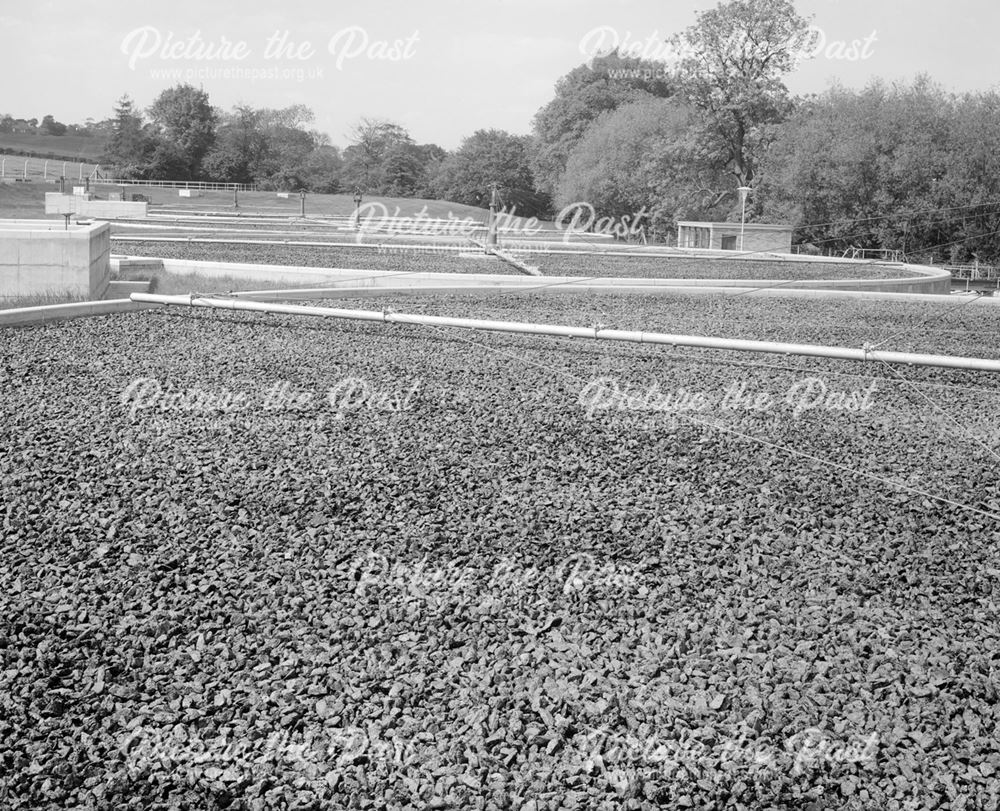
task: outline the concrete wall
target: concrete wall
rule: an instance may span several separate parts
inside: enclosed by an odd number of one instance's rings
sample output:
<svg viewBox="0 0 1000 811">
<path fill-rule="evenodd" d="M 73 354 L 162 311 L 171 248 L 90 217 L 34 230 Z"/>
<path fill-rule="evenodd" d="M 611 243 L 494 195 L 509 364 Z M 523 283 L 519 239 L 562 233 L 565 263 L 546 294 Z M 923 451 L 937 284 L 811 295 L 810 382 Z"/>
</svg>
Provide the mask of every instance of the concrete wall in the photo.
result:
<svg viewBox="0 0 1000 811">
<path fill-rule="evenodd" d="M 90 301 L 75 303 L 11 309 L 0 309 L 0 328 L 23 326 L 53 321 L 96 316 L 158 308 L 163 305 L 138 303 L 126 298 L 102 301 Z"/>
<path fill-rule="evenodd" d="M 47 220 L 0 220 L 0 296 L 13 297 L 69 294 L 83 298 L 98 299 L 103 295 L 108 285 L 110 274 L 110 226 L 107 222 L 84 225 L 71 224 L 67 230 L 65 224 Z"/>
<path fill-rule="evenodd" d="M 752 252 L 791 253 L 792 231 L 790 227 L 786 230 L 768 228 L 764 229 L 749 225 L 744 229 L 742 250 Z M 740 250 L 740 227 L 738 223 L 715 225 L 712 231 L 713 249 L 723 249 L 723 237 L 733 238 L 734 250 Z"/>
<path fill-rule="evenodd" d="M 496 265 L 494 273 L 460 274 L 428 271 L 407 273 L 401 283 L 399 273 L 376 270 L 299 267 L 217 262 L 197 260 L 162 259 L 162 270 L 180 276 L 196 274 L 208 278 L 236 278 L 251 283 L 255 281 L 280 282 L 286 284 L 325 284 L 332 287 L 375 288 L 453 289 L 467 286 L 538 286 L 539 278 L 507 274 L 505 265 Z M 753 280 L 701 279 L 649 279 L 557 277 L 559 287 L 601 287 L 609 285 L 640 288 L 648 291 L 690 288 L 709 289 L 748 289 L 773 287 L 824 290 L 941 294 L 949 294 L 951 275 L 939 268 L 914 265 L 899 265 L 900 278 L 852 279 L 770 280 L 766 278 L 768 261 L 761 260 L 761 278 Z M 833 264 L 872 266 L 872 262 L 853 260 L 798 256 L 787 260 L 807 264 L 818 261 Z M 720 261 L 736 258 L 730 251 L 702 253 Z M 135 263 L 136 258 L 121 258 L 113 262 Z"/>
<path fill-rule="evenodd" d="M 61 194 L 57 192 L 47 192 L 45 198 L 45 214 L 65 214 L 70 213 L 85 217 L 92 217 L 102 219 L 113 219 L 119 217 L 148 217 L 148 204 L 144 202 L 137 202 L 114 200 L 90 200 L 71 194 Z"/>
<path fill-rule="evenodd" d="M 683 222 L 678 222 L 678 247 L 718 250 L 740 250 L 741 223 L 719 222 Z M 791 253 L 792 235 L 792 226 L 783 225 L 748 223 L 743 228 L 742 250 L 746 252 Z M 700 244 L 695 240 L 694 233 L 698 228 L 708 232 L 708 244 Z M 727 238 L 732 247 L 725 249 L 723 240 Z"/>
</svg>

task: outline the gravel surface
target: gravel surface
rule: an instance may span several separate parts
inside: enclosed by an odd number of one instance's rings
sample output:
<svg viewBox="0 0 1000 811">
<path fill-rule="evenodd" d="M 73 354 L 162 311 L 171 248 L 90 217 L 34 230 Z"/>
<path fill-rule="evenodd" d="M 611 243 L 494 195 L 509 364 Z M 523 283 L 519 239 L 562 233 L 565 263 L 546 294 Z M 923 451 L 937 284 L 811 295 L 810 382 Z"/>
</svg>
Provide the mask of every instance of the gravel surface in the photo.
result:
<svg viewBox="0 0 1000 811">
<path fill-rule="evenodd" d="M 503 262 L 462 257 L 452 251 L 414 251 L 407 243 L 389 244 L 383 249 L 340 247 L 299 247 L 275 245 L 239 245 L 235 244 L 126 241 L 112 239 L 113 252 L 140 256 L 312 267 L 331 267 L 411 272 L 499 273 L 517 274 L 518 270 Z M 512 255 L 539 268 L 543 275 L 566 276 L 648 278 L 805 280 L 822 279 L 897 278 L 913 275 L 898 268 L 870 265 L 854 265 L 756 260 L 711 260 L 682 257 L 626 257 L 540 253 L 516 249 Z M 467 251 L 473 252 L 477 249 L 470 244 Z"/>
<path fill-rule="evenodd" d="M 285 317 L 169 309 L 0 332 L 0 808 L 267 809 L 997 808 L 1000 748 L 997 736 L 998 590 L 997 377 L 984 374 Z M 993 309 L 782 301 L 777 299 L 492 296 L 407 298 L 388 303 L 400 310 L 843 343 L 890 339 L 886 347 L 999 357 Z"/>
<path fill-rule="evenodd" d="M 806 280 L 871 279 L 910 277 L 914 274 L 898 268 L 872 265 L 790 261 L 731 259 L 708 260 L 701 258 L 677 257 L 657 257 L 575 256 L 567 254 L 551 254 L 541 255 L 528 252 L 516 252 L 527 262 L 538 266 L 544 275 L 561 276 L 596 276 L 647 278 Z"/>
</svg>

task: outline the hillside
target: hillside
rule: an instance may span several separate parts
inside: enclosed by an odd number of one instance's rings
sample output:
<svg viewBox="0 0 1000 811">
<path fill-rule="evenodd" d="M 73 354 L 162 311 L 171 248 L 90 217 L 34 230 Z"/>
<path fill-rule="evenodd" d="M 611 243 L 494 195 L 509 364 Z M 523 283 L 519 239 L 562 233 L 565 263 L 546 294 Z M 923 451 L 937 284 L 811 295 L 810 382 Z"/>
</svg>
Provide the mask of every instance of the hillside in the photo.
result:
<svg viewBox="0 0 1000 811">
<path fill-rule="evenodd" d="M 487 210 L 462 204 L 413 198 L 366 197 L 364 202 L 377 202 L 385 206 L 388 216 L 412 217 L 423 211 L 426 217 L 442 217 L 471 218 L 477 221 L 485 221 L 488 215 Z M 44 193 L 59 189 L 52 183 L 33 182 L 0 185 L 0 217 L 44 217 Z M 180 198 L 176 189 L 136 187 L 135 191 L 146 195 L 151 203 L 193 210 L 209 209 L 221 210 L 232 204 L 232 192 L 217 191 L 207 192 L 200 198 Z M 301 203 L 298 195 L 292 192 L 288 198 L 278 197 L 276 192 L 239 192 L 240 211 L 244 213 L 262 212 L 294 216 L 299 212 Z M 350 194 L 307 194 L 307 216 L 349 215 L 354 212 L 355 205 Z M 92 188 L 99 196 L 106 197 L 121 187 L 94 184 Z"/>
<path fill-rule="evenodd" d="M 55 136 L 18 133 L 0 133 L 0 151 L 11 153 L 31 153 L 64 157 L 68 160 L 80 160 L 96 162 L 105 150 L 106 142 L 101 138 L 76 135 Z"/>
</svg>

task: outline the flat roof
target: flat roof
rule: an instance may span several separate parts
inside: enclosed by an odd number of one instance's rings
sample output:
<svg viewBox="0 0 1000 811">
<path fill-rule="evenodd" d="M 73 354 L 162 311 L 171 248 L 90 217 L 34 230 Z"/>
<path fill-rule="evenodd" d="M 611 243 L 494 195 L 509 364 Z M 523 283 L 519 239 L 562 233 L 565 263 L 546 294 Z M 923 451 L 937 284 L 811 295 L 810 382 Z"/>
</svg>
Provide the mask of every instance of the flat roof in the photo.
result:
<svg viewBox="0 0 1000 811">
<path fill-rule="evenodd" d="M 94 235 L 104 231 L 110 232 L 110 224 L 102 220 L 89 220 L 85 222 L 70 222 L 67 229 L 64 217 L 60 216 L 59 219 L 48 219 L 44 220 L 30 219 L 0 219 L 0 239 L 30 239 L 53 238 L 61 239 L 72 238 L 90 238 Z"/>
<path fill-rule="evenodd" d="M 736 222 L 713 222 L 691 221 L 678 221 L 677 226 L 708 227 L 714 228 L 725 227 L 731 227 L 740 228 L 742 223 Z M 757 230 L 791 230 L 795 227 L 790 224 L 773 224 L 755 223 L 747 222 L 741 226 L 746 230 L 756 229 Z"/>
<path fill-rule="evenodd" d="M 60 219 L 0 219 L 0 230 L 35 231 L 62 231 L 67 230 L 64 218 L 60 214 Z M 85 231 L 104 223 L 89 221 L 85 222 L 70 222 L 68 230 Z"/>
</svg>

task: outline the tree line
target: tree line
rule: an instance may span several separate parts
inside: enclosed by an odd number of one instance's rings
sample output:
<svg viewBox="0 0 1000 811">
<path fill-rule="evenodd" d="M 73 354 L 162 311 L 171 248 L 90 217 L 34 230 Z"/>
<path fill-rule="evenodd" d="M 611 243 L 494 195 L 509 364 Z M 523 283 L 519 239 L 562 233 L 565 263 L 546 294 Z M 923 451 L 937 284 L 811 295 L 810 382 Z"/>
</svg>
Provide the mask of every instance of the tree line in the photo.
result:
<svg viewBox="0 0 1000 811">
<path fill-rule="evenodd" d="M 749 187 L 746 221 L 792 223 L 798 249 L 816 253 L 839 253 L 853 247 L 898 250 L 915 259 L 938 262 L 1000 261 L 1000 95 L 996 90 L 974 93 L 947 92 L 925 75 L 903 84 L 875 80 L 859 91 L 835 85 L 821 94 L 792 98 L 782 79 L 812 50 L 816 33 L 787 0 L 731 0 L 699 15 L 695 24 L 673 40 L 674 51 L 685 56 L 665 72 L 662 64 L 630 64 L 613 53 L 576 68 L 557 83 L 555 96 L 534 119 L 533 167 L 539 187 L 550 193 L 556 210 L 574 201 L 590 201 L 599 215 L 620 217 L 642 212 L 656 237 L 672 241 L 678 220 L 740 220 L 739 186 Z"/>
<path fill-rule="evenodd" d="M 475 131 L 454 150 L 417 143 L 398 122 L 364 118 L 355 125 L 343 150 L 313 128 L 314 115 L 306 106 L 263 110 L 242 104 L 227 112 L 212 106 L 205 91 L 184 84 L 164 90 L 145 112 L 126 96 L 118 101 L 111 119 L 68 129 L 107 137 L 106 163 L 123 177 L 254 183 L 263 189 L 300 190 L 440 199 L 486 207 L 492 183 L 499 183 L 504 207 L 524 216 L 552 217 L 572 202 L 589 202 L 598 217 L 640 217 L 654 240 L 672 241 L 678 220 L 739 220 L 739 187 L 748 187 L 747 221 L 793 223 L 796 243 L 811 252 L 834 253 L 853 247 L 894 249 L 931 261 L 1000 260 L 1000 95 L 995 91 L 961 94 L 945 91 L 924 75 L 902 85 L 875 81 L 859 91 L 836 86 L 819 95 L 793 97 L 783 80 L 813 49 L 817 33 L 788 0 L 724 0 L 716 8 L 698 13 L 692 25 L 666 43 L 673 60 L 653 61 L 612 50 L 598 54 L 557 81 L 552 99 L 537 112 L 529 135 L 493 129 Z M 15 120 L 0 116 L 0 131 Z"/>
</svg>

